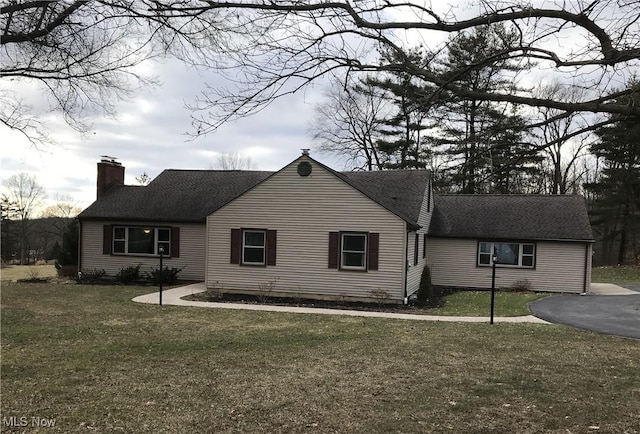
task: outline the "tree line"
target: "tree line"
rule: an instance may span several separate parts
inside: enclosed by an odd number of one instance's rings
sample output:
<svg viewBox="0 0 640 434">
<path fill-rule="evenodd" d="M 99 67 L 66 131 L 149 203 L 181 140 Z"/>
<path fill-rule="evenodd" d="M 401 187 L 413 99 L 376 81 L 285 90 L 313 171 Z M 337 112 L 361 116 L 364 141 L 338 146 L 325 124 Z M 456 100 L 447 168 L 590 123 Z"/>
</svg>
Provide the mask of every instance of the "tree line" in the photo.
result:
<svg viewBox="0 0 640 434">
<path fill-rule="evenodd" d="M 532 108 L 510 102 L 469 98 L 421 81 L 403 71 L 393 71 L 339 77 L 327 93 L 325 101 L 316 107 L 316 115 L 309 130 L 319 150 L 343 158 L 348 168 L 358 170 L 425 168 L 431 169 L 435 188 L 441 192 L 469 194 L 582 194 L 587 198 L 592 220 L 598 236 L 602 241 L 601 261 L 623 264 L 640 260 L 640 116 L 620 114 L 582 115 L 575 113 L 564 114 L 550 107 Z M 470 94 L 504 91 L 551 99 L 561 98 L 567 101 L 579 99 L 584 90 L 559 83 L 536 85 L 517 84 L 512 78 L 528 66 L 516 63 L 513 59 L 487 64 L 479 59 L 498 56 L 510 47 L 518 37 L 517 31 L 499 24 L 479 27 L 450 38 L 445 50 L 435 53 L 419 47 L 411 51 L 412 62 L 449 79 L 457 88 L 468 89 Z M 640 81 L 631 75 L 615 103 L 632 107 L 640 106 Z M 383 62 L 399 62 L 392 52 L 382 52 Z"/>
<path fill-rule="evenodd" d="M 77 252 L 78 224 L 74 219 L 80 210 L 69 197 L 58 196 L 55 204 L 42 208 L 43 200 L 46 196 L 44 188 L 37 180 L 35 176 L 24 173 L 18 173 L 2 181 L 7 193 L 0 195 L 1 258 L 3 262 L 8 263 L 25 265 L 47 260 L 55 259 L 64 262 L 73 262 L 77 255 L 70 255 L 68 251 Z"/>
</svg>

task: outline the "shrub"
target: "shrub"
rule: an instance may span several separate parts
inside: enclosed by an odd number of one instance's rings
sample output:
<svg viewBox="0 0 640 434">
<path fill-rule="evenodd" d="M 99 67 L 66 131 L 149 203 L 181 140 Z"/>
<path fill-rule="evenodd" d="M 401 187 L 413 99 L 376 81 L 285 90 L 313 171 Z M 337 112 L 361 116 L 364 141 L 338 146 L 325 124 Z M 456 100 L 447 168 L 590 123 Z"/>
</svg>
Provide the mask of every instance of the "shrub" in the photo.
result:
<svg viewBox="0 0 640 434">
<path fill-rule="evenodd" d="M 530 281 L 526 279 L 522 279 L 514 282 L 513 283 L 509 288 L 506 288 L 507 291 L 516 292 L 520 292 L 531 291 L 532 289 L 532 285 Z"/>
<path fill-rule="evenodd" d="M 134 266 L 130 266 L 121 268 L 115 276 L 115 279 L 120 283 L 125 285 L 130 284 L 137 281 L 141 279 L 140 272 L 141 265 Z"/>
<path fill-rule="evenodd" d="M 431 275 L 430 268 L 426 265 L 425 265 L 422 272 L 421 279 L 419 287 L 417 294 L 417 303 L 421 305 L 427 304 L 428 300 L 432 299 L 434 294 L 433 287 L 431 279 Z"/>
<path fill-rule="evenodd" d="M 258 287 L 259 289 L 257 295 L 259 302 L 264 304 L 268 301 L 273 291 L 275 290 L 278 278 L 277 278 L 270 281 L 258 283 Z"/>
<path fill-rule="evenodd" d="M 158 268 L 154 269 L 150 272 L 146 273 L 147 277 L 153 285 L 159 285 L 162 280 L 162 284 L 167 284 L 171 285 L 176 283 L 178 279 L 178 273 L 182 271 L 182 268 L 174 268 L 169 269 L 166 265 L 162 271 Z"/>
<path fill-rule="evenodd" d="M 54 264 L 57 272 L 57 276 L 63 278 L 78 278 L 78 270 L 76 265 L 60 265 L 60 263 L 56 261 Z"/>
<path fill-rule="evenodd" d="M 370 290 L 372 298 L 374 298 L 377 304 L 381 305 L 387 303 L 390 298 L 390 294 L 386 291 L 379 288 L 373 290 Z"/>
<path fill-rule="evenodd" d="M 66 224 L 62 232 L 62 246 L 56 242 L 50 254 L 55 258 L 57 263 L 62 266 L 71 265 L 77 266 L 78 262 L 78 251 L 79 229 L 79 224 L 77 220 L 73 219 Z"/>
<path fill-rule="evenodd" d="M 77 280 L 80 283 L 87 283 L 91 284 L 99 282 L 106 274 L 105 269 L 84 269 L 78 273 Z"/>
</svg>

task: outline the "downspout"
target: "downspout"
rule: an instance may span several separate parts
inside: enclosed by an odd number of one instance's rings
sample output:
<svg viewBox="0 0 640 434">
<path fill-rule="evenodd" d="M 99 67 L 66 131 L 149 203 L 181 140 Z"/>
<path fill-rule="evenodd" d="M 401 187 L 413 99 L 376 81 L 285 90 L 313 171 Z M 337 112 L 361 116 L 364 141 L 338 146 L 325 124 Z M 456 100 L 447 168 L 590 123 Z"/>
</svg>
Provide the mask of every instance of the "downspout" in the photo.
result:
<svg viewBox="0 0 640 434">
<path fill-rule="evenodd" d="M 582 295 L 586 295 L 587 293 L 587 288 L 589 283 L 588 280 L 589 257 L 590 244 L 588 243 L 587 243 L 585 249 L 585 258 L 584 269 L 583 290 Z"/>
<path fill-rule="evenodd" d="M 78 238 L 79 236 L 78 243 L 78 255 L 77 272 L 78 274 L 81 270 L 82 246 L 82 225 L 81 220 L 76 218 L 78 221 Z"/>
<path fill-rule="evenodd" d="M 208 238 L 209 233 L 208 222 L 208 217 L 205 217 L 205 237 L 204 268 L 204 278 L 205 288 L 208 283 L 208 278 L 207 280 L 208 272 L 208 268 L 209 260 L 208 262 L 209 254 L 208 242 L 209 236 Z"/>
<path fill-rule="evenodd" d="M 404 277 L 403 300 L 403 304 L 406 305 L 408 304 L 408 298 L 407 294 L 408 284 L 409 259 L 408 254 L 408 245 L 409 229 L 405 221 L 405 252 L 404 261 L 405 267 Z"/>
</svg>

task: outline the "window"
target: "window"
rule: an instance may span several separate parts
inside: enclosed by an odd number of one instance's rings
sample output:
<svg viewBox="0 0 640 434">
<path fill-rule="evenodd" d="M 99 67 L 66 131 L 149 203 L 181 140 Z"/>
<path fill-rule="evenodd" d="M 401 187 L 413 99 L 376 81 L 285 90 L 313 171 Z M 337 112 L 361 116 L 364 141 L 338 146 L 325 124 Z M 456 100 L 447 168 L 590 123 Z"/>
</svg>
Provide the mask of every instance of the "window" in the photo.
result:
<svg viewBox="0 0 640 434">
<path fill-rule="evenodd" d="M 113 240 L 112 253 L 117 254 L 144 255 L 159 255 L 161 247 L 163 250 L 163 254 L 169 256 L 171 252 L 171 228 L 127 227 L 117 226 L 113 228 Z"/>
<path fill-rule="evenodd" d="M 367 235 L 368 234 L 346 233 L 342 233 L 341 242 L 341 268 L 359 270 L 366 270 Z"/>
<path fill-rule="evenodd" d="M 482 242 L 479 244 L 478 265 L 491 265 L 492 261 L 491 259 L 492 249 L 492 243 Z"/>
<path fill-rule="evenodd" d="M 243 233 L 242 256 L 242 264 L 253 265 L 265 265 L 265 257 L 266 237 L 265 231 L 259 230 L 244 230 Z"/>
<path fill-rule="evenodd" d="M 375 271 L 379 269 L 380 252 L 379 248 L 380 244 L 380 233 L 372 232 L 329 232 L 328 253 L 328 268 L 340 270 Z"/>
<path fill-rule="evenodd" d="M 535 264 L 535 244 L 531 243 L 494 242 L 493 242 L 479 242 L 478 247 L 477 265 L 482 266 L 489 266 L 493 265 L 492 257 L 495 252 L 497 259 L 496 264 L 503 266 L 507 266 L 527 268 L 533 268 Z"/>
<path fill-rule="evenodd" d="M 414 261 L 413 265 L 416 266 L 417 266 L 419 258 L 419 253 L 418 255 L 419 247 L 419 234 L 417 233 L 415 234 L 414 247 Z"/>
<path fill-rule="evenodd" d="M 232 228 L 230 242 L 230 263 L 240 265 L 269 266 L 276 266 L 277 241 L 277 230 L 261 229 L 248 229 Z"/>
</svg>

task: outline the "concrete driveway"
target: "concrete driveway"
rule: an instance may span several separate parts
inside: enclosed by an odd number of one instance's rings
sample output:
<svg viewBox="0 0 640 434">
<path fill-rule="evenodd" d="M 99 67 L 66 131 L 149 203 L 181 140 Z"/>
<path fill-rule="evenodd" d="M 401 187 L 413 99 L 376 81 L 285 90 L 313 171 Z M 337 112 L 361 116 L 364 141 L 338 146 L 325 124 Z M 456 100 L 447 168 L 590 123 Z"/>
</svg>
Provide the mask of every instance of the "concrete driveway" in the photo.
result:
<svg viewBox="0 0 640 434">
<path fill-rule="evenodd" d="M 606 334 L 630 338 L 640 339 L 640 292 L 610 284 L 592 284 L 592 293 L 587 295 L 565 295 L 548 297 L 531 303 L 529 307 L 535 316 L 550 322 L 567 325 Z"/>
</svg>

